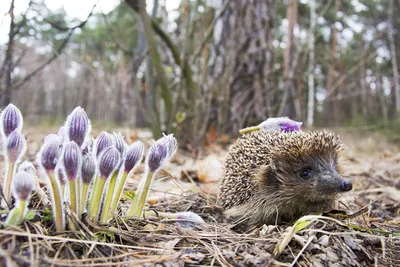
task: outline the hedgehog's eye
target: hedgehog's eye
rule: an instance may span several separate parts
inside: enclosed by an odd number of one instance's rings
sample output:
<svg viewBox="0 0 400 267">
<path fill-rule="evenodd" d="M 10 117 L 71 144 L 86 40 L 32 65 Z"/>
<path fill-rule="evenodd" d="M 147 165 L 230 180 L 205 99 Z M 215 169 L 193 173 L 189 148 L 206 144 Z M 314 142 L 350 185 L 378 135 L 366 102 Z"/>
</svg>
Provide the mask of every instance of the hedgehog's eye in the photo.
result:
<svg viewBox="0 0 400 267">
<path fill-rule="evenodd" d="M 305 169 L 301 169 L 299 173 L 300 177 L 304 179 L 307 179 L 311 177 L 311 170 L 312 172 L 311 168 L 303 168 Z"/>
</svg>

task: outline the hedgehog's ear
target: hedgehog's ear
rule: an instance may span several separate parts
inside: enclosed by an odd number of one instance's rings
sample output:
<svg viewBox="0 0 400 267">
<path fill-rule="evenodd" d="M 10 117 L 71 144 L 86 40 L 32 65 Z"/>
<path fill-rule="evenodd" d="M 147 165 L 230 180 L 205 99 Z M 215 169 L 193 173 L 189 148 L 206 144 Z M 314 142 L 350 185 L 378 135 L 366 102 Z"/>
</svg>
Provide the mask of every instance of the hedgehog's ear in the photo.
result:
<svg viewBox="0 0 400 267">
<path fill-rule="evenodd" d="M 276 170 L 275 163 L 274 165 L 271 161 L 268 165 L 265 165 L 261 166 L 257 174 L 257 178 L 260 184 L 267 186 L 271 186 L 275 187 L 278 186 L 279 180 L 277 179 Z"/>
</svg>

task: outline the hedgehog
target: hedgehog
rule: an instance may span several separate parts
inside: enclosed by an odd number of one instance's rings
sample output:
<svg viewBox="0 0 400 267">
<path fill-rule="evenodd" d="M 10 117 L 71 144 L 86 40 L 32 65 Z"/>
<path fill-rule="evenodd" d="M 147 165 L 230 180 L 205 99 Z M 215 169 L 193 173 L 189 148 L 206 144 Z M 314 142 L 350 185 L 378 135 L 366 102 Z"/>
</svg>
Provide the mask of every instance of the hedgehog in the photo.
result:
<svg viewBox="0 0 400 267">
<path fill-rule="evenodd" d="M 228 217 L 235 218 L 236 225 L 243 226 L 248 229 L 257 227 L 266 224 L 274 224 L 289 223 L 304 215 L 321 213 L 332 210 L 337 194 L 352 190 L 352 182 L 342 177 L 342 169 L 339 163 L 339 157 L 343 147 L 339 136 L 326 132 L 304 132 L 256 131 L 242 135 L 230 148 L 225 163 L 224 175 L 221 182 L 217 203 L 225 209 L 225 213 Z"/>
</svg>

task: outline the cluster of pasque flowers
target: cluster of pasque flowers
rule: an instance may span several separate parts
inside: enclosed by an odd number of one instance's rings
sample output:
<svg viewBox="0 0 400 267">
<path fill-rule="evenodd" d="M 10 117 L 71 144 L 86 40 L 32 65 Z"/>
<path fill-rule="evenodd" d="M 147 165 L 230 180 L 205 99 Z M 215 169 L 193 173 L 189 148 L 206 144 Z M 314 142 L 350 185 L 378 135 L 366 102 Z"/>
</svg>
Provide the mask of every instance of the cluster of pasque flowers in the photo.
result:
<svg viewBox="0 0 400 267">
<path fill-rule="evenodd" d="M 90 137 L 91 126 L 89 118 L 81 107 L 77 107 L 67 118 L 64 126 L 60 128 L 58 134 L 51 134 L 46 137 L 38 155 L 38 164 L 48 182 L 48 190 L 52 200 L 52 207 L 56 230 L 61 231 L 65 229 L 66 224 L 64 218 L 67 218 L 69 229 L 73 230 L 77 228 L 77 222 L 85 211 L 93 222 L 107 223 L 114 215 L 128 177 L 142 161 L 144 150 L 144 144 L 139 140 L 128 146 L 122 135 L 118 133 L 111 134 L 104 131 L 94 140 Z M 25 139 L 21 133 L 23 118 L 18 108 L 11 104 L 1 112 L 1 133 L 4 139 L 4 148 L 7 170 L 3 191 L 5 200 L 9 203 L 12 195 L 16 201 L 15 207 L 10 212 L 6 224 L 18 224 L 23 220 L 30 195 L 36 183 L 34 167 L 31 163 L 25 162 L 17 166 L 26 149 Z M 126 215 L 138 217 L 142 216 L 148 193 L 154 176 L 171 158 L 177 150 L 177 140 L 170 134 L 152 142 L 147 154 L 145 162 L 145 173 Z"/>
</svg>

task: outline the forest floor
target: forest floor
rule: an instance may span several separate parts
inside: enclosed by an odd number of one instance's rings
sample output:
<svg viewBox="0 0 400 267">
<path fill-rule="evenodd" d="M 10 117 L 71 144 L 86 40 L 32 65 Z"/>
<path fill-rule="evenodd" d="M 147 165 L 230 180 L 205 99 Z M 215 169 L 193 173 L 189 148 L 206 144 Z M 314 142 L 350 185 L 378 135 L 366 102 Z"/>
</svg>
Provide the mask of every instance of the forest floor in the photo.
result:
<svg viewBox="0 0 400 267">
<path fill-rule="evenodd" d="M 79 231 L 56 233 L 51 222 L 45 221 L 47 209 L 37 196 L 32 198 L 30 208 L 38 210 L 39 214 L 19 227 L 11 228 L 0 227 L 0 266 L 131 266 L 135 265 L 152 266 L 309 266 L 400 266 L 400 170 L 400 140 L 388 139 L 376 133 L 338 131 L 348 149 L 343 153 L 345 174 L 353 180 L 353 190 L 340 198 L 336 212 L 322 216 L 309 216 L 305 222 L 294 227 L 287 225 L 268 225 L 248 233 L 235 232 L 223 216 L 221 209 L 215 205 L 216 194 L 228 145 L 234 141 L 222 138 L 205 147 L 201 152 L 191 152 L 179 150 L 173 161 L 159 174 L 149 198 L 151 209 L 158 211 L 192 211 L 198 214 L 207 222 L 203 225 L 190 225 L 170 220 L 151 218 L 140 220 L 121 218 L 115 219 L 108 225 L 94 225 L 85 220 Z M 33 160 L 43 141 L 45 135 L 58 132 L 56 127 L 27 126 L 24 130 L 28 143 L 27 159 Z M 147 132 L 134 132 L 128 129 L 118 129 L 130 139 L 151 137 Z M 134 191 L 144 167 L 139 167 L 127 186 L 127 190 Z M 0 220 L 5 221 L 6 212 L 0 210 Z M 128 201 L 123 200 L 122 209 L 126 208 Z M 4 172 L 1 159 L 0 172 Z"/>
</svg>

